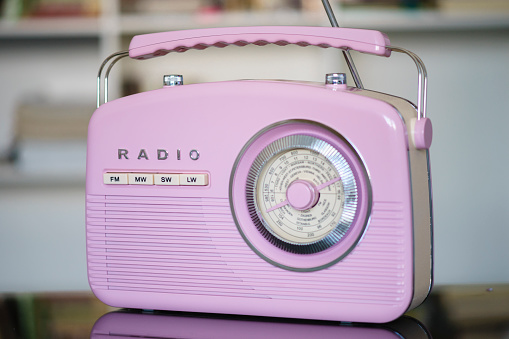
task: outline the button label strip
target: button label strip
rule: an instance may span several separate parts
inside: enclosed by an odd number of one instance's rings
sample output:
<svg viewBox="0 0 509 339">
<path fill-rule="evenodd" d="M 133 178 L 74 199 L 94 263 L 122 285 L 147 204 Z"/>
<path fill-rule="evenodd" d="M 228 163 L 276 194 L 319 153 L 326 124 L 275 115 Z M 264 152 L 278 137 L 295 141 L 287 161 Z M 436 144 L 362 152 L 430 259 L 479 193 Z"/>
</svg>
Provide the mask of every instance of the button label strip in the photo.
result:
<svg viewBox="0 0 509 339">
<path fill-rule="evenodd" d="M 209 182 L 208 174 L 204 173 L 188 173 L 182 174 L 178 173 L 131 173 L 109 172 L 103 174 L 103 183 L 109 185 L 146 185 L 169 186 L 207 186 Z"/>
</svg>

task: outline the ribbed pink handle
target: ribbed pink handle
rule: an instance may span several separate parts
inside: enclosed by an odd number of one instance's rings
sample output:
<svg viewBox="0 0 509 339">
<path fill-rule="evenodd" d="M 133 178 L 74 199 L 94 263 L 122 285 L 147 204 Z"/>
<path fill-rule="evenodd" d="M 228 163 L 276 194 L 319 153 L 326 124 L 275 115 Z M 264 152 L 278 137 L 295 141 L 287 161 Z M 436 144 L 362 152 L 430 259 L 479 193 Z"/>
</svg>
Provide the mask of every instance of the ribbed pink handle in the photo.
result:
<svg viewBox="0 0 509 339">
<path fill-rule="evenodd" d="M 283 46 L 289 44 L 295 44 L 301 46 L 313 45 L 325 48 L 330 47 L 344 49 L 350 49 L 365 53 L 374 54 L 382 56 L 390 56 L 390 52 L 387 48 L 390 44 L 388 37 L 379 31 L 347 28 L 320 27 L 282 26 L 256 26 L 254 27 L 237 27 L 188 30 L 157 33 L 136 36 L 132 39 L 129 49 L 129 57 L 137 59 L 147 59 L 164 55 L 170 52 L 184 52 L 190 49 L 203 49 L 213 46 L 222 48 L 231 45 L 244 46 L 250 44 L 260 45 L 273 44 Z"/>
</svg>

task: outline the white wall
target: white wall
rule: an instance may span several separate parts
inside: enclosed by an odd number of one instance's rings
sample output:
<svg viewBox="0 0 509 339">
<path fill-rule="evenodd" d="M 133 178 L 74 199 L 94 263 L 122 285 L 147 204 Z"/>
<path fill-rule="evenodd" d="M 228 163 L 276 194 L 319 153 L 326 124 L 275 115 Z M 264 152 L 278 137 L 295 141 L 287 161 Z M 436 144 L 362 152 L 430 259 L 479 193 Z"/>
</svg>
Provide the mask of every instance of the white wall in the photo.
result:
<svg viewBox="0 0 509 339">
<path fill-rule="evenodd" d="M 85 199 L 84 190 L 76 187 L 67 188 L 63 187 L 50 188 L 43 186 L 38 188 L 34 187 L 22 188 L 1 188 L 0 193 L 0 292 L 25 291 L 78 290 L 88 290 L 86 270 L 84 212 Z"/>
<path fill-rule="evenodd" d="M 509 254 L 508 199 L 509 182 L 506 177 L 509 164 L 506 147 L 508 143 L 509 105 L 509 46 L 508 31 L 462 32 L 390 33 L 392 44 L 407 48 L 419 54 L 426 64 L 430 76 L 428 110 L 435 132 L 431 155 L 434 190 L 436 283 L 443 284 L 509 282 Z M 80 186 L 19 186 L 0 186 L 0 291 L 81 290 L 88 289 L 86 277 L 84 218 L 84 189 Z M 124 65 L 146 78 L 146 87 L 158 87 L 164 73 L 183 73 L 189 81 L 206 81 L 239 78 L 267 77 L 322 81 L 324 73 L 338 70 L 340 55 L 337 51 L 295 47 L 273 47 L 266 52 L 258 47 L 248 49 L 232 48 L 221 50 L 194 51 L 171 57 L 156 67 L 140 62 L 143 67 Z M 0 136 L 5 136 L 8 104 L 16 97 L 39 90 L 58 100 L 74 96 L 94 100 L 97 54 L 87 46 L 84 59 L 78 45 L 73 50 L 48 52 L 40 46 L 35 49 L 23 48 L 20 59 L 31 53 L 34 57 L 42 53 L 46 56 L 43 63 L 37 63 L 37 58 L 27 58 L 24 67 L 13 61 L 17 51 L 9 51 L 8 58 L 0 46 L 0 69 L 2 76 L 0 87 Z M 416 72 L 411 60 L 397 54 L 388 60 L 354 53 L 365 87 L 416 100 Z M 26 78 L 38 80 L 38 86 L 26 82 Z M 72 88 L 65 85 L 78 81 L 78 85 Z M 142 71 L 145 64 L 149 73 Z"/>
</svg>

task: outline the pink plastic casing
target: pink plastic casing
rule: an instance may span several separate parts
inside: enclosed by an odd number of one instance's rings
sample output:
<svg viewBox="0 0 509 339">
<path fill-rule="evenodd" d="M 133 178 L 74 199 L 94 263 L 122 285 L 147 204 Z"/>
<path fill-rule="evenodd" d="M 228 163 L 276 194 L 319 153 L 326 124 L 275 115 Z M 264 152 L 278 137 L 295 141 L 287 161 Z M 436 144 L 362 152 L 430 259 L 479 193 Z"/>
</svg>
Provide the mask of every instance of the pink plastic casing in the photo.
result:
<svg viewBox="0 0 509 339">
<path fill-rule="evenodd" d="M 362 322 L 387 322 L 398 317 L 408 309 L 413 297 L 413 251 L 411 194 L 406 126 L 395 108 L 385 102 L 357 95 L 352 91 L 334 91 L 330 87 L 267 81 L 233 81 L 169 87 L 126 97 L 101 105 L 91 118 L 88 137 L 86 193 L 88 275 L 91 288 L 99 299 L 110 305 L 119 307 L 254 315 Z M 358 154 L 369 175 L 372 197 L 371 212 L 367 228 L 354 250 L 342 260 L 327 268 L 311 272 L 296 272 L 277 267 L 259 257 L 242 238 L 233 219 L 229 194 L 230 176 L 239 153 L 252 137 L 272 124 L 290 120 L 301 120 L 324 126 L 343 136 Z M 202 187 L 105 185 L 102 178 L 105 172 L 209 173 L 209 185 Z M 157 149 L 165 149 L 169 155 L 166 160 L 157 160 Z M 118 158 L 118 149 L 129 150 L 129 160 Z M 199 160 L 191 160 L 188 154 L 192 150 L 199 150 Z M 142 149 L 150 159 L 137 156 Z M 180 149 L 181 160 L 176 159 Z"/>
<path fill-rule="evenodd" d="M 385 48 L 391 44 L 386 35 L 378 31 L 356 29 L 325 27 L 272 26 L 264 26 L 260 27 L 235 27 L 202 29 L 166 32 L 157 33 L 135 36 L 131 41 L 129 48 L 129 57 L 137 59 L 146 59 L 164 55 L 170 52 L 184 52 L 190 49 L 204 49 L 211 46 L 224 47 L 232 44 L 240 46 L 251 44 L 262 46 L 268 44 L 284 45 L 295 44 L 302 46 L 314 45 L 325 48 L 330 47 L 356 50 L 360 52 L 384 56 L 390 56 L 390 50 Z"/>
</svg>

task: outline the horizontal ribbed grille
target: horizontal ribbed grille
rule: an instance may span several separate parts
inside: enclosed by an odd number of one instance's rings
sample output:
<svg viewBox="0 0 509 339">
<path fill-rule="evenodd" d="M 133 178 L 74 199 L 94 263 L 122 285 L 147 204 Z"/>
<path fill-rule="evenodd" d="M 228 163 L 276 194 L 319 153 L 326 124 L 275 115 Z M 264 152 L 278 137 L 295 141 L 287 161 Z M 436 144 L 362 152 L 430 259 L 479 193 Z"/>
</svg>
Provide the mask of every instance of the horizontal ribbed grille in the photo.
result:
<svg viewBox="0 0 509 339">
<path fill-rule="evenodd" d="M 228 199 L 200 198 L 181 198 L 87 195 L 87 244 L 90 282 L 95 289 L 168 293 L 259 298 L 388 304 L 393 304 L 399 300 L 405 290 L 403 272 L 404 264 L 402 206 L 396 203 L 375 203 L 368 232 L 355 250 L 338 264 L 323 270 L 305 273 L 288 271 L 275 267 L 258 257 L 246 244 L 238 232 L 231 216 Z"/>
</svg>

